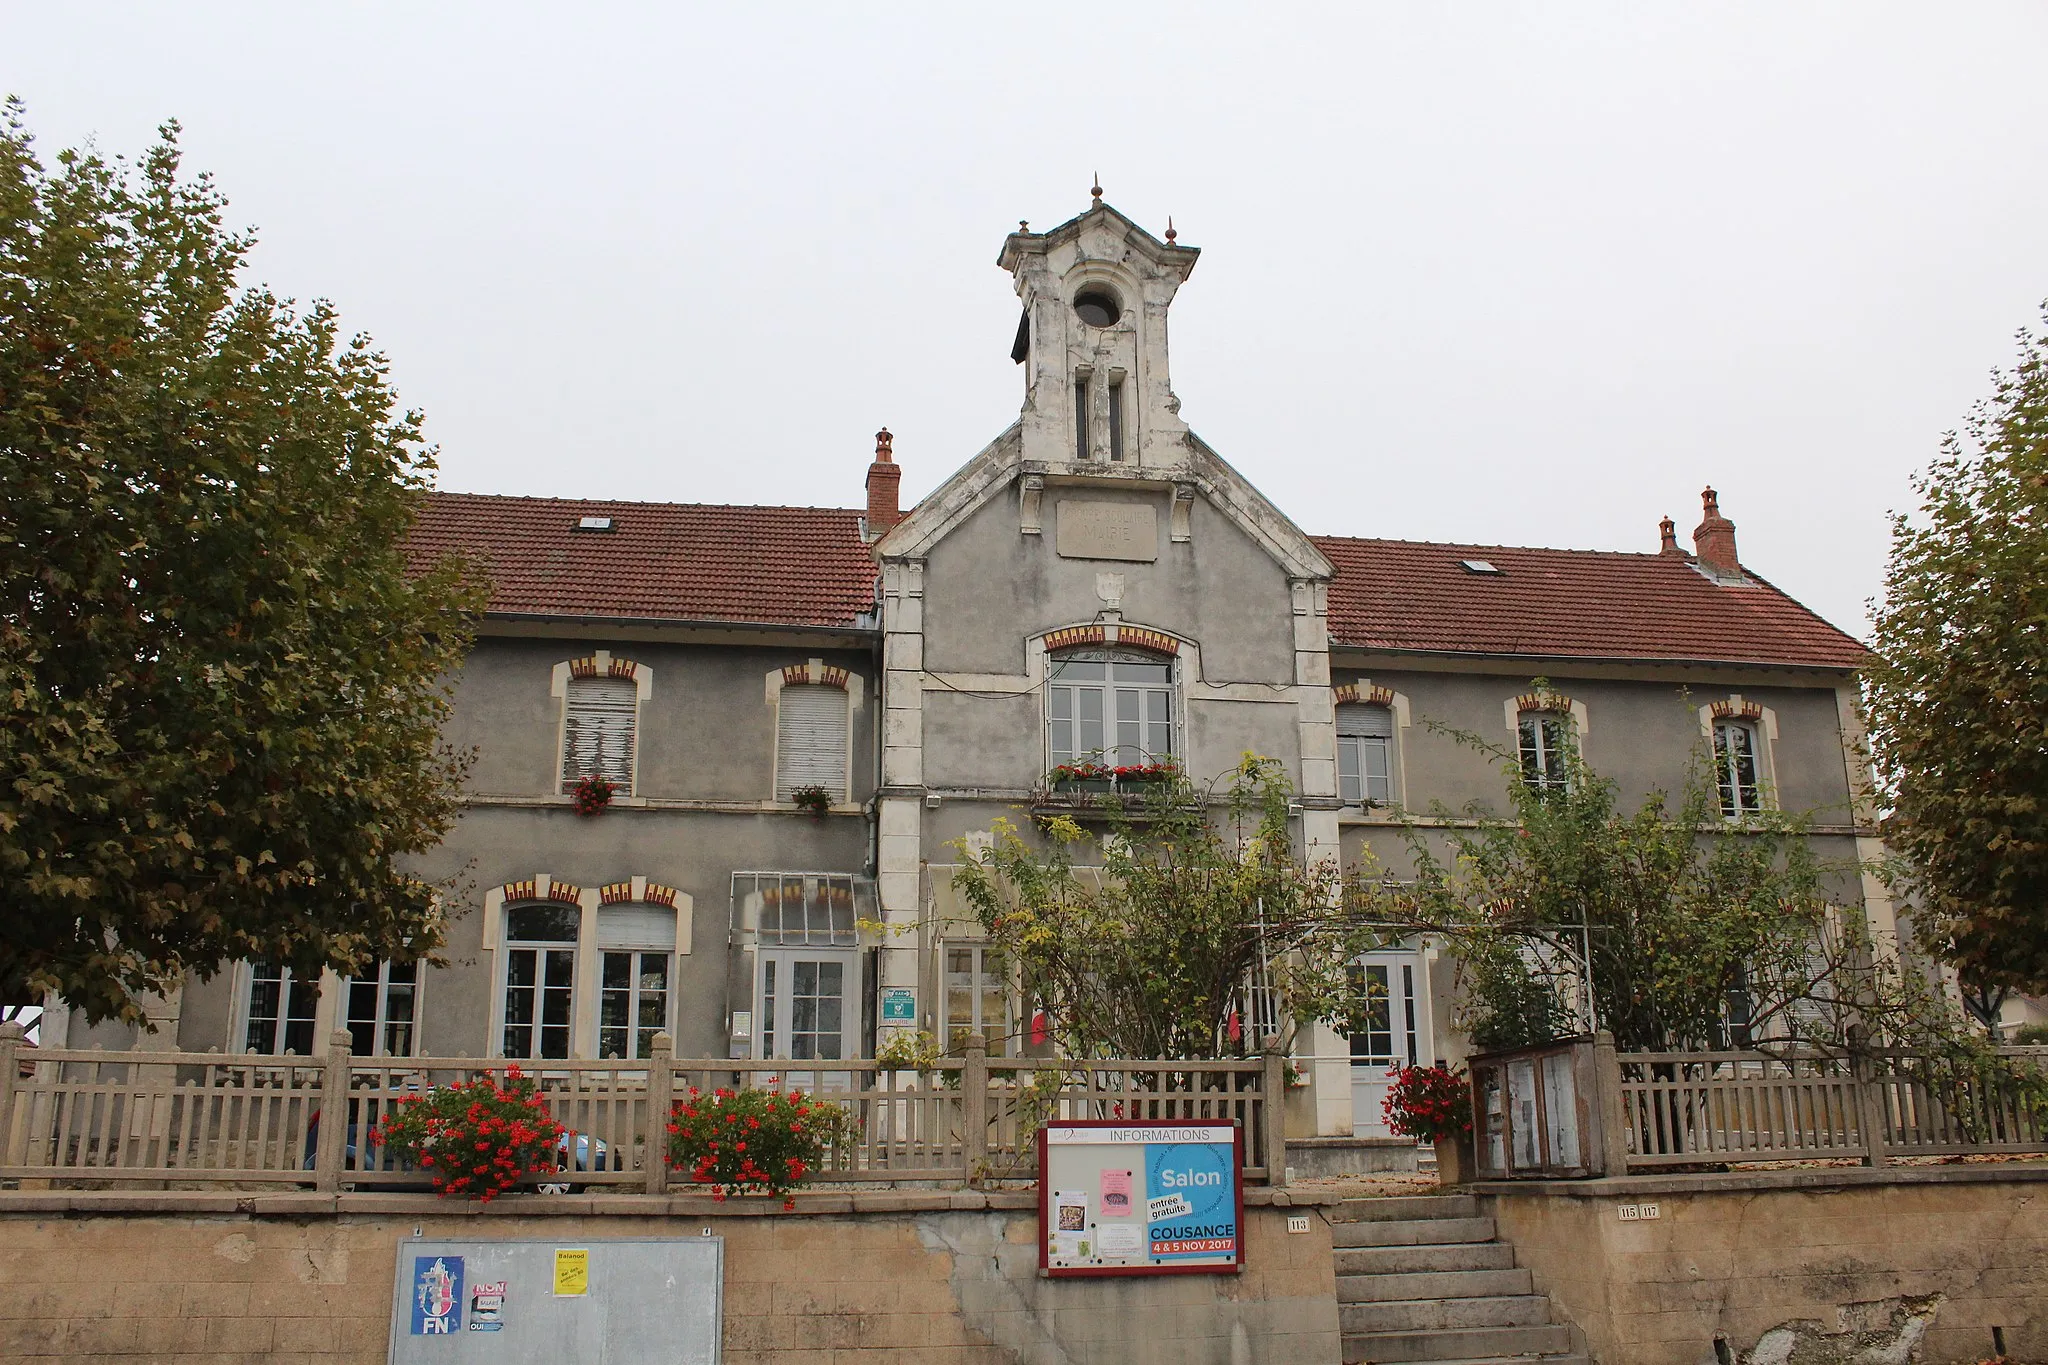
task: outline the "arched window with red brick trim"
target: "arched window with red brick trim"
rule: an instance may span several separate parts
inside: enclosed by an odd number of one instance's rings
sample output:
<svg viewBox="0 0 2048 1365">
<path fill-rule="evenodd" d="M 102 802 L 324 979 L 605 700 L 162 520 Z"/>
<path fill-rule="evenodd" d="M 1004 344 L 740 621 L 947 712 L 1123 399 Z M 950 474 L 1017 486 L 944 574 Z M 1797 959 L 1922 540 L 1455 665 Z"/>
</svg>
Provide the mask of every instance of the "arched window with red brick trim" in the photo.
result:
<svg viewBox="0 0 2048 1365">
<path fill-rule="evenodd" d="M 1756 722 L 1744 716 L 1715 719 L 1713 726 L 1713 743 L 1715 774 L 1721 812 L 1724 817 L 1734 819 L 1761 813 L 1764 807 L 1761 773 L 1761 745 Z"/>
<path fill-rule="evenodd" d="M 1107 768 L 1134 767 L 1173 761 L 1177 747 L 1176 659 L 1169 655 L 1127 648 L 1078 648 L 1058 651 L 1047 656 L 1045 697 L 1049 768 L 1095 763 Z"/>
</svg>

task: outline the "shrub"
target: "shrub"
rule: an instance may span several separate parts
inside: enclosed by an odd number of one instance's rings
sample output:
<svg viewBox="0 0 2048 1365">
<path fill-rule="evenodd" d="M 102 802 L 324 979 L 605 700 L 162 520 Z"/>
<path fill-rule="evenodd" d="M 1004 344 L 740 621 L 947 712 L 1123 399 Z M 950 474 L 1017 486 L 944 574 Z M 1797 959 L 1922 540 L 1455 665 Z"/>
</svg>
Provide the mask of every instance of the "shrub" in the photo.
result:
<svg viewBox="0 0 2048 1365">
<path fill-rule="evenodd" d="M 401 1097 L 395 1109 L 375 1128 L 372 1140 L 391 1154 L 430 1172 L 437 1194 L 475 1197 L 486 1202 L 511 1188 L 524 1175 L 554 1174 L 562 1125 L 548 1114 L 536 1083 L 515 1066 L 507 1069 L 502 1084 L 489 1076 Z"/>
<path fill-rule="evenodd" d="M 1464 1076 L 1440 1065 L 1425 1067 L 1394 1067 L 1388 1072 L 1393 1081 L 1383 1105 L 1383 1114 L 1390 1130 L 1397 1134 L 1434 1142 L 1460 1135 L 1472 1129 L 1472 1107 L 1470 1087 Z"/>
<path fill-rule="evenodd" d="M 791 1192 L 805 1184 L 822 1162 L 826 1145 L 844 1146 L 856 1121 L 834 1104 L 813 1100 L 800 1091 L 733 1090 L 721 1088 L 706 1096 L 694 1087 L 672 1107 L 667 1158 L 670 1168 L 684 1172 L 692 1183 L 713 1185 L 713 1198 L 721 1201 L 735 1194 L 760 1193 L 783 1197 L 785 1210 L 795 1207 Z"/>
<path fill-rule="evenodd" d="M 2019 1027 L 2014 1033 L 2012 1039 L 2014 1044 L 2026 1046 L 2048 1045 L 2048 1024 L 2032 1024 Z"/>
<path fill-rule="evenodd" d="M 937 1042 L 929 1032 L 918 1028 L 893 1031 L 876 1050 L 875 1059 L 880 1066 L 892 1070 L 917 1072 L 921 1078 L 935 1069 L 940 1056 Z"/>
</svg>

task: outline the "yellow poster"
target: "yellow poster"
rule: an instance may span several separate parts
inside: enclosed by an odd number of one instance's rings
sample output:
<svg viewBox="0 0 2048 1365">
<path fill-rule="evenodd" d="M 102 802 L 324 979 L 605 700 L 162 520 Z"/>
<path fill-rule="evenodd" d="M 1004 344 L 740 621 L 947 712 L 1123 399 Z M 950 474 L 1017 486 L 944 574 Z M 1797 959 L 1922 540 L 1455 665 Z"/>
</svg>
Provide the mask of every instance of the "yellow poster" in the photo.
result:
<svg viewBox="0 0 2048 1365">
<path fill-rule="evenodd" d="M 558 1249 L 554 1253 L 553 1295 L 558 1296 L 585 1296 L 588 1292 L 589 1251 L 585 1249 Z"/>
</svg>

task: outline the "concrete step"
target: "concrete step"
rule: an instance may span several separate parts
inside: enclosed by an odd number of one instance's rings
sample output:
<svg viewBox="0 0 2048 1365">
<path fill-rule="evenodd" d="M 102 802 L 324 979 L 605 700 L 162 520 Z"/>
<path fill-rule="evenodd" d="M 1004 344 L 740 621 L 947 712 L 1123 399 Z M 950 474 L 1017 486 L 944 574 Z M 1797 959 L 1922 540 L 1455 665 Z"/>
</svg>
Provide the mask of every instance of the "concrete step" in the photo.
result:
<svg viewBox="0 0 2048 1365">
<path fill-rule="evenodd" d="M 1339 1276 L 1389 1275 L 1453 1271 L 1507 1270 L 1514 1268 L 1514 1249 L 1510 1244 L 1495 1242 L 1422 1244 L 1344 1248 L 1341 1243 L 1335 1254 L 1336 1271 Z M 1333 1228 L 1333 1233 L 1347 1231 L 1342 1228 Z"/>
<path fill-rule="evenodd" d="M 1430 1331 L 1347 1333 L 1342 1343 L 1345 1365 L 1391 1365 L 1395 1362 L 1447 1362 L 1481 1360 L 1493 1357 L 1564 1355 L 1571 1351 L 1569 1329 L 1561 1325 L 1482 1327 Z"/>
<path fill-rule="evenodd" d="M 1331 1222 L 1349 1222 L 1454 1218 L 1471 1218 L 1479 1215 L 1477 1199 L 1468 1193 L 1447 1195 L 1401 1196 L 1347 1199 L 1326 1213 Z"/>
<path fill-rule="evenodd" d="M 1338 1247 L 1354 1247 L 1489 1242 L 1497 1235 L 1493 1219 L 1484 1217 L 1411 1220 L 1397 1220 L 1339 1223 L 1332 1226 L 1333 1242 Z"/>
<path fill-rule="evenodd" d="M 1340 1308 L 1342 1328 L 1348 1334 L 1400 1332 L 1440 1332 L 1457 1329 L 1548 1325 L 1552 1314 L 1547 1296 L 1527 1295 L 1353 1303 Z"/>
<path fill-rule="evenodd" d="M 1336 1284 L 1339 1303 L 1397 1301 L 1423 1299 L 1457 1299 L 1534 1294 L 1533 1275 L 1529 1269 L 1482 1269 L 1446 1271 L 1338 1274 Z"/>
</svg>

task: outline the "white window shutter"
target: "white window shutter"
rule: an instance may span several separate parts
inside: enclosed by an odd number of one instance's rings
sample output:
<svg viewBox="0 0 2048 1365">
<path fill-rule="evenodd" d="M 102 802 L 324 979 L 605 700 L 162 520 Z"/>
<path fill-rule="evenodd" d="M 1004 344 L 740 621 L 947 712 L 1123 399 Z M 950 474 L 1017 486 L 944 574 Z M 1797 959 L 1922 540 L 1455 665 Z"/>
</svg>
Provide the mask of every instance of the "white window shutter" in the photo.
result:
<svg viewBox="0 0 2048 1365">
<path fill-rule="evenodd" d="M 631 795 L 638 698 L 637 684 L 633 680 L 607 677 L 572 679 L 568 685 L 563 758 L 563 791 L 570 792 L 583 777 L 594 775 L 605 777 L 615 785 L 618 795 Z"/>
<path fill-rule="evenodd" d="M 796 789 L 813 786 L 824 789 L 836 802 L 847 800 L 847 749 L 849 733 L 849 694 L 843 690 L 816 684 L 785 685 L 780 692 L 776 774 L 777 800 L 789 800 Z"/>
</svg>

